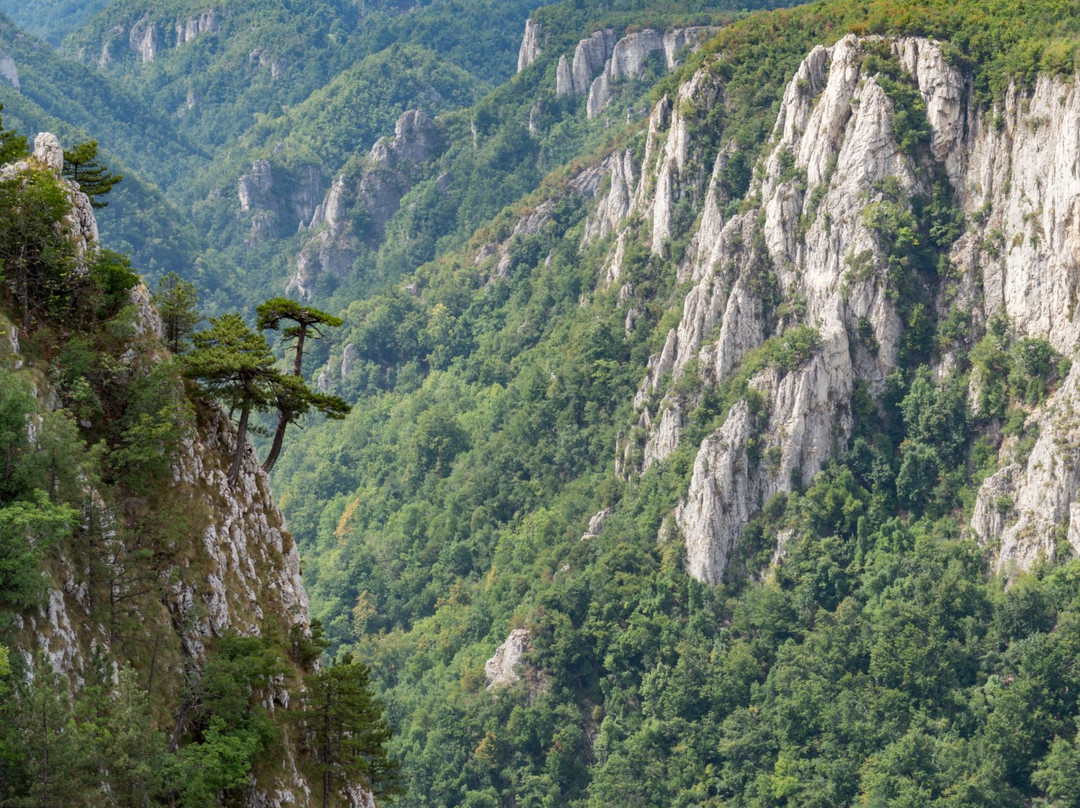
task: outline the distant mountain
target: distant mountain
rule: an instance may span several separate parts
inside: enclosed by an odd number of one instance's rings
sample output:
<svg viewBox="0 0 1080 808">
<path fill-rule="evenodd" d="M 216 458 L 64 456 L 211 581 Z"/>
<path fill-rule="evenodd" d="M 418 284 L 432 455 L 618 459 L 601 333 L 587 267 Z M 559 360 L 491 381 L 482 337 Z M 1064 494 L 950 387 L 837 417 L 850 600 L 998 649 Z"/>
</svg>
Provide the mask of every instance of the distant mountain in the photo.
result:
<svg viewBox="0 0 1080 808">
<path fill-rule="evenodd" d="M 11 0 L 0 0 L 0 12 L 8 16 L 22 29 L 44 39 L 53 45 L 58 45 L 65 35 L 75 30 L 88 21 L 108 4 L 108 0 L 29 0 L 22 2 Z"/>
</svg>

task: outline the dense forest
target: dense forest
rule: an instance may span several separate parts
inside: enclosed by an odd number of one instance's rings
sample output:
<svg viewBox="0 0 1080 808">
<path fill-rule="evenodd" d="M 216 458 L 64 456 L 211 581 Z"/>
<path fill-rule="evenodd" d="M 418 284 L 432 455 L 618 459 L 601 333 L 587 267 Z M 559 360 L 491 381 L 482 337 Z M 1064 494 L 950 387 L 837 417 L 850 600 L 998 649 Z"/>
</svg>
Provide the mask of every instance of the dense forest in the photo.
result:
<svg viewBox="0 0 1080 808">
<path fill-rule="evenodd" d="M 1058 286 L 1056 256 L 1075 252 L 1067 117 L 1074 113 L 1080 20 L 1061 2 L 833 0 L 769 11 L 734 4 L 631 1 L 214 3 L 120 0 L 100 4 L 36 3 L 1 24 L 0 51 L 14 55 L 22 87 L 0 86 L 5 118 L 0 164 L 26 157 L 18 132 L 50 127 L 71 144 L 97 139 L 102 161 L 125 178 L 98 200 L 105 249 L 80 253 L 64 233 L 71 188 L 45 172 L 4 173 L 0 211 L 3 324 L 18 346 L 0 346 L 0 643 L 0 804 L 245 804 L 249 788 L 296 748 L 314 800 L 356 782 L 409 808 L 572 806 L 1080 806 L 1080 563 L 1071 519 L 1077 462 L 1073 264 Z M 182 643 L 161 598 L 197 568 L 198 520 L 175 487 L 183 447 L 215 418 L 217 400 L 255 445 L 302 556 L 312 626 L 271 615 L 256 636 L 213 630 L 201 656 Z M 588 94 L 560 90 L 560 76 L 586 42 L 619 41 L 702 26 L 708 33 L 669 65 L 658 47 L 595 114 Z M 109 650 L 76 678 L 38 653 L 27 622 L 74 571 Z M 719 502 L 702 522 L 737 525 L 733 540 L 709 544 L 709 573 L 699 572 L 690 513 Z M 164 323 L 163 341 L 139 327 L 134 269 L 145 272 Z M 1034 518 L 1024 479 L 1066 490 L 1047 530 Z M 214 460 L 223 482 L 259 477 L 243 439 Z M 792 453 L 817 411 L 790 409 L 821 388 L 832 431 Z M 314 736 L 341 693 L 348 746 L 339 756 Z M 1032 181 L 1004 149 L 1024 141 L 1032 164 L 1054 151 L 1060 171 Z M 538 32 L 532 61 L 513 72 L 526 17 Z M 837 282 L 824 289 L 819 253 L 835 256 Z M 1023 307 L 1024 285 L 1048 305 L 1036 315 Z M 840 99 L 842 56 L 853 90 Z"/>
</svg>

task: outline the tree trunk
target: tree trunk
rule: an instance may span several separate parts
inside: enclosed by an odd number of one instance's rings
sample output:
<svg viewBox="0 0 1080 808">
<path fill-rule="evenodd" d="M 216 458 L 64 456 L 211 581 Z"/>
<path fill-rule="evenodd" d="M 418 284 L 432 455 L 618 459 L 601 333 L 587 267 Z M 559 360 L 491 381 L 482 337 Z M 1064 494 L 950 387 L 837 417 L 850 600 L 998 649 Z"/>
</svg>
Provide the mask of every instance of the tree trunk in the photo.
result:
<svg viewBox="0 0 1080 808">
<path fill-rule="evenodd" d="M 238 479 L 242 462 L 244 452 L 246 449 L 246 434 L 250 409 L 248 406 L 243 406 L 241 412 L 240 419 L 238 424 L 236 440 L 236 449 L 231 467 L 229 471 L 227 480 L 230 486 L 234 485 Z"/>
<path fill-rule="evenodd" d="M 299 327 L 295 352 L 293 376 L 300 377 L 302 373 L 302 359 L 307 327 L 303 322 Z"/>
<path fill-rule="evenodd" d="M 263 470 L 269 473 L 274 466 L 282 448 L 286 430 L 289 422 L 284 416 L 279 414 L 279 420 L 276 428 L 271 447 L 262 465 Z"/>
</svg>

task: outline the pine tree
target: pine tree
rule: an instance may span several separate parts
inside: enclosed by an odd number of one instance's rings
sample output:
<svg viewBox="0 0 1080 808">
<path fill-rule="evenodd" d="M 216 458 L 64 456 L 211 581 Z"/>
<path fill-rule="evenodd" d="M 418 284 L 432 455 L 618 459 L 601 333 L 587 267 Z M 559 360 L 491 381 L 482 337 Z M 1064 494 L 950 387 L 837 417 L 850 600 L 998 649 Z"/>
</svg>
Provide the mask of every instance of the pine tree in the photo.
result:
<svg viewBox="0 0 1080 808">
<path fill-rule="evenodd" d="M 190 337 L 201 318 L 198 312 L 198 291 L 194 284 L 184 281 L 176 272 L 169 272 L 159 280 L 157 290 L 153 296 L 153 301 L 162 319 L 164 325 L 166 342 L 170 350 L 177 355 L 187 350 L 190 344 Z"/>
<path fill-rule="evenodd" d="M 236 451 L 228 474 L 229 485 L 234 484 L 238 478 L 246 442 L 250 412 L 267 410 L 275 402 L 275 386 L 280 382 L 281 374 L 274 368 L 275 360 L 264 337 L 252 331 L 238 314 L 233 313 L 210 319 L 211 328 L 193 335 L 194 349 L 182 358 L 184 375 L 201 382 L 212 396 L 220 400 L 232 411 L 240 410 L 237 431 Z"/>
<path fill-rule="evenodd" d="M 288 320 L 296 324 L 285 328 L 282 332 L 284 341 L 296 340 L 295 349 L 293 376 L 300 376 L 302 372 L 303 351 L 309 334 L 316 338 L 325 338 L 321 326 L 337 327 L 342 325 L 342 319 L 312 307 L 308 307 L 290 299 L 278 297 L 269 300 L 257 307 L 258 321 L 258 328 L 262 330 L 280 330 L 283 321 Z"/>
<path fill-rule="evenodd" d="M 336 396 L 314 392 L 297 376 L 282 376 L 276 383 L 274 389 L 274 402 L 279 414 L 279 418 L 270 449 L 263 463 L 264 470 L 269 472 L 275 464 L 282 448 L 285 432 L 289 424 L 294 423 L 303 415 L 313 409 L 332 419 L 338 420 L 344 418 L 351 408 L 344 400 Z"/>
<path fill-rule="evenodd" d="M 343 793 L 349 785 L 359 785 L 378 797 L 392 797 L 399 793 L 399 762 L 389 757 L 385 746 L 393 734 L 383 714 L 382 707 L 375 699 L 369 687 L 370 673 L 368 666 L 353 662 L 350 655 L 345 655 L 339 662 L 309 677 L 302 700 L 300 718 L 305 743 L 322 777 L 322 808 L 329 806 L 332 793 Z"/>
<path fill-rule="evenodd" d="M 259 329 L 278 330 L 286 320 L 295 323 L 282 331 L 284 341 L 295 340 L 292 376 L 284 378 L 277 388 L 276 405 L 280 415 L 270 450 L 262 466 L 268 472 L 273 468 L 280 453 L 287 427 L 312 408 L 332 419 L 341 419 L 350 411 L 349 405 L 339 397 L 314 392 L 302 382 L 303 351 L 308 337 L 325 338 L 320 327 L 329 326 L 336 327 L 342 324 L 341 318 L 286 298 L 273 298 L 257 307 Z"/>
<path fill-rule="evenodd" d="M 63 176 L 77 183 L 82 191 L 89 197 L 92 207 L 97 208 L 106 207 L 108 203 L 98 199 L 109 193 L 116 184 L 122 180 L 122 175 L 110 173 L 106 167 L 98 162 L 97 157 L 98 141 L 90 140 L 79 144 L 70 150 L 64 150 Z"/>
</svg>

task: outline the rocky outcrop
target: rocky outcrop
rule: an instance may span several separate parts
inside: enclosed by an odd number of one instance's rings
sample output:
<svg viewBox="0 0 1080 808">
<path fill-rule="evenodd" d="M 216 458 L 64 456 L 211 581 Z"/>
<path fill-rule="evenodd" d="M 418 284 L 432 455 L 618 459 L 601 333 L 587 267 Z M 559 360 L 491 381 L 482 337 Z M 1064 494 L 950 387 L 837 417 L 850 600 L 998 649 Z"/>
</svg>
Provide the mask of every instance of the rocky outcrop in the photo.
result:
<svg viewBox="0 0 1080 808">
<path fill-rule="evenodd" d="M 573 94 L 573 76 L 569 61 L 564 53 L 558 60 L 556 72 L 556 96 L 558 97 Z"/>
<path fill-rule="evenodd" d="M 65 234 L 73 241 L 77 256 L 83 256 L 96 246 L 99 237 L 97 223 L 90 200 L 79 188 L 78 184 L 62 178 L 63 150 L 58 138 L 51 133 L 39 133 L 35 138 L 33 152 L 29 158 L 0 167 L 0 178 L 11 179 L 28 170 L 46 170 L 52 172 L 68 192 L 70 211 L 64 221 Z"/>
<path fill-rule="evenodd" d="M 153 640 L 149 679 L 169 682 L 156 687 L 167 697 L 176 697 L 187 673 L 200 668 L 213 641 L 226 635 L 287 637 L 291 626 L 308 633 L 308 599 L 301 580 L 299 552 L 270 493 L 269 481 L 250 445 L 246 445 L 239 477 L 232 486 L 226 482 L 238 437 L 229 417 L 216 405 L 198 404 L 172 465 L 171 494 L 184 504 L 181 522 L 165 533 L 155 553 L 172 560 L 168 576 L 139 583 L 153 589 L 141 600 L 124 603 L 131 617 Z M 93 600 L 90 571 L 71 559 L 71 546 L 64 542 L 47 568 L 48 588 L 39 608 L 14 615 L 8 643 L 33 672 L 35 658 L 46 661 L 76 689 L 129 651 L 115 625 L 103 618 L 108 608 Z M 60 179 L 64 153 L 57 137 L 43 132 L 35 138 L 33 156 L 0 170 L 5 179 L 30 170 L 52 171 L 67 188 L 71 209 L 62 228 L 82 255 L 98 249 L 97 226 L 89 199 L 73 183 Z M 109 565 L 130 575 L 143 560 L 123 562 L 120 522 L 146 506 L 139 499 L 109 504 L 91 481 L 86 481 L 79 530 L 98 536 L 95 552 L 110 558 Z M 272 807 L 309 804 L 311 793 L 286 740 L 280 765 L 258 773 L 247 796 L 250 804 Z M 123 365 L 153 363 L 166 354 L 158 341 L 164 329 L 146 287 L 140 284 L 129 293 L 136 312 L 128 349 L 116 360 Z M 6 367 L 20 368 L 18 332 L 0 316 L 0 359 Z M 43 411 L 58 407 L 58 397 L 41 374 L 34 375 L 33 389 Z M 268 710 L 289 706 L 289 691 L 280 683 L 268 683 L 266 698 Z M 30 440 L 35 441 L 40 417 L 27 423 Z M 131 582 L 112 584 L 125 600 Z"/>
<path fill-rule="evenodd" d="M 154 18 L 151 11 L 147 11 L 134 22 L 129 18 L 113 26 L 101 43 L 95 59 L 92 45 L 83 45 L 79 51 L 79 59 L 93 58 L 99 68 L 108 68 L 119 62 L 133 57 L 125 55 L 125 50 L 144 64 L 154 62 L 161 56 L 163 49 L 177 48 L 192 42 L 205 34 L 219 32 L 221 25 L 221 20 L 217 9 L 209 8 L 195 14 L 177 19 Z"/>
<path fill-rule="evenodd" d="M 526 21 L 524 34 L 519 51 L 517 66 L 517 72 L 521 72 L 535 61 L 541 53 L 540 42 L 541 25 L 537 21 L 530 19 Z"/>
<path fill-rule="evenodd" d="M 747 197 L 761 204 L 726 219 L 720 181 L 733 151 L 725 145 L 714 156 L 690 242 L 677 272 L 690 285 L 680 319 L 650 363 L 636 398 L 637 426 L 620 439 L 619 468 L 625 473 L 664 461 L 678 446 L 687 416 L 705 390 L 715 389 L 768 340 L 783 341 L 797 327 L 814 329 L 813 347 L 794 367 L 761 366 L 748 384 L 753 394 L 732 406 L 723 424 L 698 446 L 691 482 L 673 518 L 687 546 L 687 571 L 701 580 L 719 583 L 745 523 L 769 497 L 806 481 L 847 443 L 852 423 L 849 402 L 856 381 L 877 396 L 897 361 L 902 328 L 877 236 L 867 226 L 866 208 L 880 202 L 887 177 L 905 197 L 927 193 L 935 171 L 947 176 L 969 225 L 949 251 L 954 280 L 935 294 L 943 317 L 952 305 L 971 312 L 977 334 L 992 314 L 1005 314 L 1016 337 L 1040 337 L 1068 356 L 1080 339 L 1080 318 L 1075 315 L 1080 273 L 1080 175 L 1073 169 L 1080 145 L 1080 80 L 1041 76 L 1030 91 L 1010 90 L 999 107 L 986 113 L 971 106 L 969 78 L 947 61 L 936 43 L 915 37 L 886 42 L 887 50 L 919 90 L 931 130 L 929 148 L 913 158 L 896 145 L 893 102 L 864 64 L 866 43 L 850 35 L 830 48 L 818 47 L 809 53 L 785 90 L 769 148 Z M 997 551 L 999 569 L 1010 575 L 1067 546 L 1080 553 L 1080 372 L 1073 371 L 1049 400 L 1031 412 L 1024 430 L 1033 436 L 1027 456 L 1017 456 L 1014 441 L 1003 444 L 998 472 L 985 481 L 978 495 L 971 524 L 973 534 Z M 616 153 L 603 164 L 611 185 L 586 225 L 586 240 L 617 234 L 606 267 L 607 283 L 619 283 L 625 244 L 643 228 L 654 254 L 662 257 L 675 230 L 674 203 L 701 186 L 691 120 L 722 98 L 723 84 L 702 70 L 652 110 L 641 166 Z M 653 40 L 641 36 L 633 59 L 617 44 L 611 60 L 630 70 Z M 772 300 L 796 302 L 774 310 L 762 286 L 773 285 Z M 855 333 L 858 322 L 873 332 L 864 340 Z M 944 374 L 955 361 L 946 354 L 938 371 Z"/>
<path fill-rule="evenodd" d="M 195 658 L 202 657 L 204 640 L 232 631 L 247 636 L 259 636 L 268 614 L 288 617 L 286 622 L 307 625 L 308 600 L 300 576 L 300 561 L 297 548 L 285 528 L 284 519 L 271 497 L 268 476 L 262 471 L 252 447 L 247 446 L 238 483 L 230 487 L 227 478 L 237 436 L 230 420 L 216 407 L 201 413 L 195 433 L 185 442 L 173 474 L 176 485 L 198 492 L 210 519 L 202 532 L 200 552 L 204 555 L 188 562 L 195 569 L 208 570 L 204 576 L 192 582 L 181 570 L 181 578 L 173 588 L 173 598 L 167 604 L 180 631 L 186 653 Z"/>
<path fill-rule="evenodd" d="M 808 480 L 846 444 L 851 427 L 850 398 L 857 379 L 878 393 L 896 360 L 900 325 L 875 234 L 868 229 L 863 211 L 881 197 L 880 180 L 890 176 L 910 194 L 927 191 L 925 171 L 894 145 L 892 126 L 893 105 L 874 77 L 862 72 L 862 43 L 850 36 L 830 48 L 817 48 L 809 54 L 786 89 L 760 179 L 747 196 L 762 199 L 760 206 L 726 220 L 716 196 L 730 150 L 715 154 L 700 216 L 678 276 L 691 284 L 679 325 L 670 331 L 662 351 L 652 358 L 636 399 L 640 440 L 622 443 L 621 468 L 644 467 L 663 460 L 678 446 L 687 411 L 697 405 L 696 391 L 718 386 L 766 339 L 785 340 L 796 326 L 813 330 L 813 346 L 794 367 L 763 366 L 749 383 L 756 394 L 732 407 L 721 427 L 700 445 L 687 494 L 674 516 L 687 547 L 687 571 L 712 584 L 722 580 L 730 555 L 746 522 L 769 497 Z M 697 189 L 700 179 L 687 173 L 695 164 L 689 118 L 719 102 L 723 88 L 703 69 L 680 88 L 677 100 L 661 102 L 653 112 L 637 190 L 629 208 L 641 214 L 650 229 L 653 254 L 662 255 L 675 227 L 672 211 L 680 195 Z M 926 101 L 934 131 L 933 158 L 957 164 L 956 121 L 966 111 L 951 103 L 964 86 L 930 42 L 910 39 L 894 43 L 896 57 L 911 73 Z M 801 301 L 798 311 L 773 312 L 763 297 L 763 281 L 776 284 L 776 299 Z M 852 336 L 860 319 L 872 324 L 877 351 L 869 352 Z M 853 255 L 863 255 L 869 267 L 857 277 L 848 271 Z M 663 395 L 668 380 L 693 375 Z"/>
<path fill-rule="evenodd" d="M 610 103 L 614 89 L 618 82 L 639 77 L 647 60 L 653 53 L 662 52 L 667 70 L 671 70 L 677 65 L 679 56 L 686 50 L 695 48 L 717 29 L 710 27 L 688 27 L 663 33 L 652 28 L 630 34 L 620 39 L 612 29 L 598 31 L 577 43 L 571 64 L 563 54 L 558 62 L 556 74 L 556 95 L 588 95 L 587 108 L 589 117 L 595 117 Z"/>
<path fill-rule="evenodd" d="M 530 649 L 530 633 L 528 629 L 521 628 L 513 630 L 491 658 L 486 661 L 484 668 L 487 689 L 514 684 L 523 678 L 522 668 L 524 664 L 525 656 Z"/>
<path fill-rule="evenodd" d="M 630 213 L 636 183 L 632 155 L 628 148 L 625 152 L 612 154 L 602 163 L 602 167 L 608 174 L 609 187 L 593 214 L 586 223 L 584 237 L 586 243 L 596 239 L 603 238 L 615 230 L 620 223 Z"/>
<path fill-rule="evenodd" d="M 240 209 L 238 214 L 251 220 L 250 242 L 257 243 L 287 236 L 312 218 L 323 197 L 324 185 L 318 168 L 312 165 L 302 166 L 282 177 L 277 176 L 282 170 L 275 169 L 267 159 L 255 160 L 250 172 L 241 176 L 237 182 L 237 192 Z"/>
<path fill-rule="evenodd" d="M 950 108 L 964 109 L 960 102 L 944 108 L 945 120 L 959 118 L 946 164 L 962 178 L 966 206 L 974 225 L 958 242 L 952 255 L 964 282 L 957 305 L 970 306 L 982 317 L 1004 312 L 1017 336 L 1045 338 L 1061 353 L 1071 356 L 1080 337 L 1080 319 L 1076 315 L 1080 254 L 1080 182 L 1073 167 L 1080 145 L 1080 131 L 1076 117 L 1080 108 L 1080 82 L 1041 76 L 1030 93 L 1011 90 L 992 121 L 988 115 L 965 137 L 962 116 L 949 115 Z M 1050 556 L 1066 542 L 1080 552 L 1080 508 L 1077 502 L 1078 472 L 1076 406 L 1080 401 L 1075 368 L 1055 395 L 1029 416 L 1025 429 L 1039 434 L 1028 458 L 1012 458 L 1006 445 L 1001 456 L 1002 469 L 983 483 L 971 525 L 979 539 L 998 548 L 999 567 L 1008 574 L 1029 568 L 1040 555 Z"/>
<path fill-rule="evenodd" d="M 441 136 L 434 122 L 421 111 L 411 110 L 401 115 L 396 122 L 394 137 L 379 139 L 354 174 L 339 176 L 322 202 L 315 206 L 306 227 L 312 234 L 298 255 L 297 268 L 288 281 L 285 291 L 305 297 L 310 297 L 320 276 L 343 277 L 353 265 L 365 244 L 374 242 L 397 211 L 401 200 L 420 173 L 420 167 L 435 157 L 442 146 Z"/>
<path fill-rule="evenodd" d="M 271 192 L 273 188 L 273 179 L 270 163 L 266 160 L 257 160 L 253 163 L 251 172 L 240 177 L 238 181 L 238 195 L 241 212 L 246 213 L 259 209 L 268 209 L 272 201 Z"/>
<path fill-rule="evenodd" d="M 176 21 L 174 25 L 176 47 L 193 41 L 203 34 L 217 32 L 219 24 L 216 11 L 212 8 L 196 16 Z"/>
<path fill-rule="evenodd" d="M 0 80 L 7 83 L 17 91 L 20 91 L 20 82 L 15 60 L 9 55 L 0 50 Z"/>
<path fill-rule="evenodd" d="M 656 52 L 662 53 L 667 70 L 673 70 L 681 53 L 699 46 L 716 29 L 711 27 L 689 27 L 664 33 L 654 29 L 646 29 L 615 40 L 614 32 L 609 29 L 580 42 L 575 52 L 572 74 L 572 82 L 568 85 L 560 81 L 556 94 L 571 93 L 581 95 L 588 94 L 587 114 L 591 119 L 600 114 L 610 103 L 619 82 L 639 77 L 649 57 Z"/>
<path fill-rule="evenodd" d="M 128 34 L 129 49 L 138 55 L 143 63 L 154 62 L 157 56 L 159 45 L 159 39 L 157 25 L 146 13 L 131 28 Z"/>
<path fill-rule="evenodd" d="M 607 29 L 593 33 L 590 37 L 580 41 L 575 49 L 571 72 L 573 93 L 577 95 L 583 95 L 587 93 L 592 80 L 604 67 L 616 47 L 616 36 L 613 30 Z"/>
</svg>

